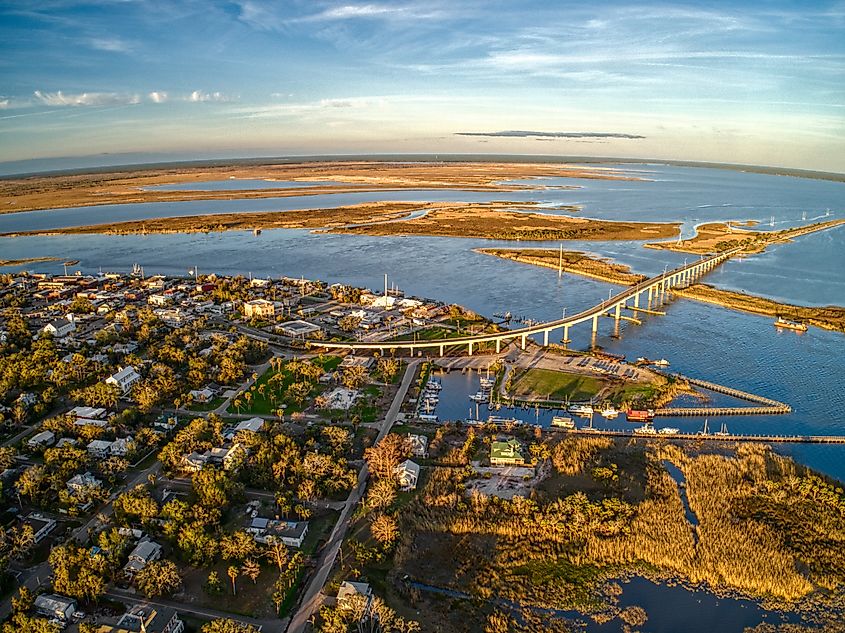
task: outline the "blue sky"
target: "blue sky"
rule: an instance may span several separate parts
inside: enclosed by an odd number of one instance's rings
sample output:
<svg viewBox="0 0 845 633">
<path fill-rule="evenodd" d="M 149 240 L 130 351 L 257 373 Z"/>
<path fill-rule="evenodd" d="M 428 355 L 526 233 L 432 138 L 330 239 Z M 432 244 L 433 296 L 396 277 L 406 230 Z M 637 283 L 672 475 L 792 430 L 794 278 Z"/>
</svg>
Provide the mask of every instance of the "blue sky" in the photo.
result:
<svg viewBox="0 0 845 633">
<path fill-rule="evenodd" d="M 630 156 L 767 164 L 845 172 L 845 2 L 597 3 L 484 1 L 354 2 L 236 0 L 231 2 L 158 0 L 15 0 L 0 1 L 0 161 L 127 152 L 171 153 L 186 157 L 385 152 L 458 152 Z M 527 134 L 487 135 L 505 131 L 523 131 Z"/>
</svg>

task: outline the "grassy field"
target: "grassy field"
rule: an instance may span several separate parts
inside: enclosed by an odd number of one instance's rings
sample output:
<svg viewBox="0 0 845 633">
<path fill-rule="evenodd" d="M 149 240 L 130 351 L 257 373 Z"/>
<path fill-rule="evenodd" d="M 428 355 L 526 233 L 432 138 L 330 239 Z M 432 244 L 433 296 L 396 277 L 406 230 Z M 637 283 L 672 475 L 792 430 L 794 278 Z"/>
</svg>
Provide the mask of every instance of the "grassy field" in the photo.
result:
<svg viewBox="0 0 845 633">
<path fill-rule="evenodd" d="M 311 398 L 319 394 L 323 387 L 318 383 L 314 382 L 309 396 L 303 404 L 299 405 L 286 397 L 286 391 L 296 378 L 284 365 L 280 371 L 270 368 L 261 375 L 251 389 L 252 399 L 249 404 L 244 396 L 240 396 L 241 404 L 240 410 L 236 407 L 233 400 L 227 411 L 233 413 L 264 415 L 275 415 L 275 411 L 285 405 L 285 412 L 291 413 L 300 411 L 307 407 Z M 335 371 L 342 359 L 336 356 L 325 356 L 320 358 L 315 358 L 310 361 L 321 366 L 324 372 Z M 281 375 L 280 379 L 274 380 L 275 375 Z"/>
<path fill-rule="evenodd" d="M 211 400 L 207 402 L 196 402 L 187 407 L 188 410 L 200 412 L 212 411 L 221 405 L 222 405 L 226 398 L 220 397 L 216 397 Z"/>
<path fill-rule="evenodd" d="M 518 398 L 562 400 L 589 400 L 607 386 L 607 382 L 597 378 L 576 374 L 543 369 L 529 369 L 515 378 L 511 394 Z"/>
</svg>

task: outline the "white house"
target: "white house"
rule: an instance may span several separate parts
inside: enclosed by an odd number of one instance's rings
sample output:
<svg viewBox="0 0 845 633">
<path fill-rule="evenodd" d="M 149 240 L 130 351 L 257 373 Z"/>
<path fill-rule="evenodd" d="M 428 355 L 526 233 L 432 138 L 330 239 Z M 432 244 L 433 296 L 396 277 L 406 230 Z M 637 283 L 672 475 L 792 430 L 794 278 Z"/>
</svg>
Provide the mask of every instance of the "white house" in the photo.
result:
<svg viewBox="0 0 845 633">
<path fill-rule="evenodd" d="M 124 571 L 131 576 L 140 571 L 150 562 L 161 558 L 162 548 L 158 543 L 150 540 L 144 540 L 139 542 L 130 554 L 128 562 L 124 567 Z"/>
<path fill-rule="evenodd" d="M 204 403 L 208 402 L 213 398 L 214 394 L 213 390 L 206 388 L 199 390 L 192 390 L 188 392 L 193 401 L 197 403 Z"/>
<path fill-rule="evenodd" d="M 252 534 L 256 542 L 265 544 L 275 539 L 279 540 L 288 547 L 300 548 L 307 534 L 308 528 L 308 521 L 294 521 L 276 520 L 259 517 L 254 517 L 245 531 Z"/>
<path fill-rule="evenodd" d="M 56 338 L 62 338 L 70 334 L 76 330 L 76 326 L 74 322 L 66 319 L 59 319 L 46 324 L 42 330 L 45 333 L 50 334 Z"/>
<path fill-rule="evenodd" d="M 111 456 L 124 457 L 134 449 L 134 442 L 132 436 L 128 436 L 124 438 L 119 438 L 112 442 L 108 452 Z"/>
<path fill-rule="evenodd" d="M 406 460 L 397 466 L 395 472 L 401 489 L 407 491 L 415 489 L 418 481 L 420 470 L 420 466 L 411 460 Z"/>
<path fill-rule="evenodd" d="M 102 482 L 91 474 L 89 471 L 82 474 L 77 474 L 67 481 L 66 486 L 68 490 L 71 494 L 77 494 L 88 489 L 101 487 Z"/>
<path fill-rule="evenodd" d="M 339 588 L 337 596 L 337 602 L 338 606 L 342 607 L 346 606 L 350 599 L 356 596 L 362 596 L 368 600 L 372 595 L 372 591 L 370 585 L 366 583 L 350 581 L 343 581 Z"/>
<path fill-rule="evenodd" d="M 118 372 L 109 377 L 105 381 L 106 383 L 115 385 L 120 389 L 122 394 L 127 394 L 131 389 L 141 378 L 140 374 L 131 366 L 128 366 L 123 368 Z"/>
<path fill-rule="evenodd" d="M 86 447 L 89 454 L 98 459 L 104 459 L 110 455 L 111 451 L 112 442 L 104 440 L 98 440 L 94 439 Z"/>
<path fill-rule="evenodd" d="M 235 428 L 236 433 L 240 431 L 245 430 L 251 431 L 256 433 L 262 430 L 265 422 L 262 418 L 258 417 L 253 417 L 253 418 L 239 422 Z"/>
<path fill-rule="evenodd" d="M 39 448 L 51 446 L 55 441 L 55 434 L 50 431 L 42 431 L 30 438 L 26 444 L 31 448 Z"/>
</svg>

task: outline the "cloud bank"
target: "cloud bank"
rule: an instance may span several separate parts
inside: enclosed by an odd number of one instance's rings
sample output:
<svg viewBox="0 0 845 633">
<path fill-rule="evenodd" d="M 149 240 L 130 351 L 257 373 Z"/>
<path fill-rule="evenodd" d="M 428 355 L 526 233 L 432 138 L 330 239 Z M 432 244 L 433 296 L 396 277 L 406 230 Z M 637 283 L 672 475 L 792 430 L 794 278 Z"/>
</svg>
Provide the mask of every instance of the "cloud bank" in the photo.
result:
<svg viewBox="0 0 845 633">
<path fill-rule="evenodd" d="M 490 137 L 523 138 L 540 138 L 544 139 L 561 138 L 592 139 L 604 139 L 608 138 L 621 139 L 644 139 L 647 137 L 639 135 L 623 133 L 601 132 L 548 132 L 538 131 L 508 130 L 510 131 L 486 132 L 458 132 L 454 135 L 461 136 Z"/>
</svg>

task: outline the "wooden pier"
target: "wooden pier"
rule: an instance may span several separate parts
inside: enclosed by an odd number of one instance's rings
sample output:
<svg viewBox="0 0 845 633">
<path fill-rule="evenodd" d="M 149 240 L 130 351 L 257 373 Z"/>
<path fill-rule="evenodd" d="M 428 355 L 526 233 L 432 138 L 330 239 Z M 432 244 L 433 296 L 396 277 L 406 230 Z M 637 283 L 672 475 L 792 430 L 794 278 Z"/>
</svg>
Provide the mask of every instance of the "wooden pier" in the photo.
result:
<svg viewBox="0 0 845 633">
<path fill-rule="evenodd" d="M 845 444 L 845 436 L 804 436 L 743 434 L 709 433 L 681 433 L 667 434 L 659 433 L 651 434 L 635 433 L 631 431 L 623 430 L 583 428 L 579 429 L 567 429 L 566 433 L 589 436 L 601 436 L 624 437 L 634 439 L 659 440 L 698 440 L 732 442 L 792 443 L 809 444 Z"/>
<path fill-rule="evenodd" d="M 778 415 L 790 413 L 792 408 L 787 405 L 782 406 L 740 407 L 694 407 L 662 408 L 654 410 L 654 416 L 685 416 L 724 416 L 747 415 Z"/>
</svg>

